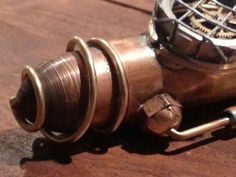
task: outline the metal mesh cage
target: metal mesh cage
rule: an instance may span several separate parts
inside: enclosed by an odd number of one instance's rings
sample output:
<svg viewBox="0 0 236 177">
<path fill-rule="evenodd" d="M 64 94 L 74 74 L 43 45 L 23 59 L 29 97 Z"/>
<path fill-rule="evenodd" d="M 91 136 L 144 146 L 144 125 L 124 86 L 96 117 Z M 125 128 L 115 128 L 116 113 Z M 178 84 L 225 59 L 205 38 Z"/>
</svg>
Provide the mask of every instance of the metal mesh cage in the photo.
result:
<svg viewBox="0 0 236 177">
<path fill-rule="evenodd" d="M 162 44 L 171 50 L 179 54 L 187 56 L 192 58 L 215 63 L 230 63 L 235 59 L 236 39 L 236 0 L 163 0 L 158 0 L 156 6 L 153 20 L 155 25 L 156 30 Z"/>
</svg>

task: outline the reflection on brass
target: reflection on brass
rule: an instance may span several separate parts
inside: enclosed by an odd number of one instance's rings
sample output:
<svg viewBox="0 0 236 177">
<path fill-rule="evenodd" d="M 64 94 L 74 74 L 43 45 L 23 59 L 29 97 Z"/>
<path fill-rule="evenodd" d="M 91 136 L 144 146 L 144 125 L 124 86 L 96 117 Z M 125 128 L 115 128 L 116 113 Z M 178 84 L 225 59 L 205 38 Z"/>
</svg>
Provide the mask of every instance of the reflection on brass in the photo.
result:
<svg viewBox="0 0 236 177">
<path fill-rule="evenodd" d="M 184 140 L 188 139 L 204 134 L 205 132 L 212 131 L 217 129 L 222 128 L 230 124 L 230 119 L 228 118 L 223 118 L 221 119 L 217 120 L 201 125 L 188 130 L 186 130 L 182 132 L 177 131 L 175 128 L 171 128 L 169 131 L 169 135 L 174 139 L 179 140 Z"/>
<path fill-rule="evenodd" d="M 171 128 L 178 128 L 181 123 L 182 119 L 181 108 L 182 106 L 178 103 L 170 96 L 166 94 L 161 94 L 153 97 L 143 104 L 141 110 L 143 111 L 146 118 L 145 125 L 144 125 L 147 130 L 159 135 L 163 135 L 168 134 Z"/>
<path fill-rule="evenodd" d="M 22 72 L 22 83 L 18 92 L 10 101 L 11 107 L 15 117 L 21 127 L 27 131 L 34 132 L 40 130 L 45 136 L 53 141 L 61 143 L 78 141 L 88 130 L 93 130 L 99 133 L 110 133 L 116 131 L 122 124 L 131 123 L 141 118 L 144 122 L 141 126 L 148 132 L 161 136 L 169 136 L 177 140 L 185 140 L 222 127 L 235 127 L 236 123 L 235 115 L 236 107 L 230 107 L 223 112 L 222 117 L 214 121 L 182 131 L 177 130 L 185 117 L 182 117 L 182 109 L 202 104 L 236 98 L 236 8 L 235 1 L 213 0 L 166 0 L 157 2 L 147 32 L 139 36 L 107 41 L 103 39 L 93 38 L 87 42 L 78 37 L 74 37 L 67 45 L 66 54 L 47 61 L 34 68 L 27 66 Z"/>
</svg>

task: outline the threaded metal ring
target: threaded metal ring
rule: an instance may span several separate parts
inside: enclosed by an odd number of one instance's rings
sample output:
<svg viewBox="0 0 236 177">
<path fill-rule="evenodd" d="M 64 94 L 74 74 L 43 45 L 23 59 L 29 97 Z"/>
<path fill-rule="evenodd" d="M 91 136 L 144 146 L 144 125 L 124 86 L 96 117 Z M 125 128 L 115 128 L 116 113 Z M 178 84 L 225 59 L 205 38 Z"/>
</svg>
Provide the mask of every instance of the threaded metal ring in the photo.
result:
<svg viewBox="0 0 236 177">
<path fill-rule="evenodd" d="M 81 124 L 75 132 L 69 135 L 59 135 L 59 136 L 55 134 L 51 131 L 44 129 L 41 130 L 44 135 L 51 140 L 59 143 L 74 142 L 78 140 L 86 131 L 88 129 L 94 114 L 95 110 L 96 103 L 97 97 L 97 78 L 95 70 L 94 64 L 88 45 L 80 38 L 76 36 L 71 40 L 69 42 L 66 51 L 69 52 L 74 51 L 76 46 L 77 48 L 78 46 L 79 51 L 83 57 L 85 64 L 89 77 L 88 76 L 89 80 L 88 86 L 89 84 L 89 94 L 87 110 L 84 118 Z"/>
</svg>

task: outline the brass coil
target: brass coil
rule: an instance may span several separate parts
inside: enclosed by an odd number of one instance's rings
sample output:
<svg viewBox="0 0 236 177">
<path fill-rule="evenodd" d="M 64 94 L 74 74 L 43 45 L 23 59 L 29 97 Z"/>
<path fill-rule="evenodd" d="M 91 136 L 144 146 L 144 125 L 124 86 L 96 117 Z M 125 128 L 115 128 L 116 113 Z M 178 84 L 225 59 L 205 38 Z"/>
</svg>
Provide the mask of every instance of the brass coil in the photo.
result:
<svg viewBox="0 0 236 177">
<path fill-rule="evenodd" d="M 118 54 L 115 51 L 109 43 L 102 39 L 99 39 L 93 38 L 89 41 L 88 42 L 89 46 L 94 47 L 99 49 L 107 55 L 107 60 L 110 64 L 118 81 L 119 93 L 117 106 L 115 112 L 117 113 L 112 117 L 113 121 L 110 125 L 110 126 L 105 129 L 101 130 L 101 129 L 96 131 L 109 132 L 113 132 L 117 130 L 117 129 L 120 125 L 125 115 L 128 105 L 128 84 L 125 72 L 121 61 Z"/>
<path fill-rule="evenodd" d="M 26 66 L 22 73 L 22 83 L 21 87 L 18 92 L 16 98 L 20 98 L 18 99 L 13 98 L 9 101 L 11 101 L 11 105 L 13 105 L 12 110 L 17 121 L 21 127 L 27 131 L 31 132 L 35 132 L 39 130 L 43 125 L 45 120 L 45 96 L 43 90 L 42 85 L 39 78 L 37 74 L 31 67 L 27 66 Z M 29 113 L 28 110 L 32 110 Z M 27 99 L 25 102 L 25 98 Z M 20 110 L 22 111 L 17 111 Z"/>
<path fill-rule="evenodd" d="M 55 134 L 47 129 L 43 128 L 42 131 L 43 134 L 50 139 L 56 142 L 62 143 L 67 142 L 73 142 L 78 140 L 85 132 L 88 129 L 94 114 L 95 110 L 97 94 L 97 83 L 96 79 L 97 79 L 96 73 L 93 60 L 87 44 L 81 39 L 77 37 L 75 37 L 68 43 L 67 48 L 67 52 L 69 52 L 74 51 L 76 46 L 79 48 L 79 51 L 82 56 L 84 60 L 85 66 L 88 73 L 88 90 L 89 88 L 88 97 L 89 95 L 87 109 L 85 115 L 82 122 L 81 123 L 77 128 L 77 130 L 73 133 L 66 136 L 65 135 L 61 136 L 62 135 L 59 136 Z M 76 92 L 76 90 L 73 91 Z"/>
<path fill-rule="evenodd" d="M 15 101 L 19 103 L 15 105 L 22 105 L 21 103 L 28 105 L 32 104 L 31 108 L 36 106 L 36 109 L 30 109 L 26 106 L 21 107 L 21 112 L 15 114 L 18 121 L 23 128 L 28 131 L 36 131 L 40 129 L 45 136 L 53 141 L 60 143 L 71 142 L 77 141 L 88 129 L 94 116 L 97 98 L 97 77 L 93 59 L 89 48 L 92 47 L 96 48 L 104 54 L 108 62 L 111 67 L 111 71 L 117 80 L 119 92 L 116 101 L 115 107 L 113 110 L 112 122 L 107 128 L 98 130 L 96 131 L 109 132 L 113 132 L 119 127 L 126 113 L 128 105 L 128 85 L 126 75 L 121 61 L 119 56 L 109 43 L 104 40 L 93 38 L 86 43 L 85 41 L 78 37 L 74 37 L 67 45 L 67 53 L 66 55 L 43 63 L 34 69 L 27 66 L 22 73 L 22 87 Z M 82 59 L 82 63 L 86 73 L 81 73 L 78 59 Z M 33 91 L 30 98 L 26 102 L 24 96 L 29 90 Z M 28 84 L 23 84 L 26 80 Z M 36 102 L 33 98 L 36 97 Z"/>
</svg>

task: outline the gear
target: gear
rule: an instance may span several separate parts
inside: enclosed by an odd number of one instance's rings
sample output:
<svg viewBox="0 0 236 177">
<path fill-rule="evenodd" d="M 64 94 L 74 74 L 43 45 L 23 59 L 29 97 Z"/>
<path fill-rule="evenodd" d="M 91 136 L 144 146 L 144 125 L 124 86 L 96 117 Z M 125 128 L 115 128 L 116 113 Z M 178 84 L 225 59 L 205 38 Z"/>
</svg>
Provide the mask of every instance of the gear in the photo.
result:
<svg viewBox="0 0 236 177">
<path fill-rule="evenodd" d="M 212 30 L 213 29 L 211 29 L 204 24 L 204 23 L 208 22 L 204 19 L 200 18 L 199 19 L 194 16 L 190 17 L 191 24 L 195 29 L 199 29 L 198 30 L 207 34 L 210 34 Z M 236 37 L 236 34 L 232 32 L 223 30 L 223 29 L 220 30 L 215 33 L 215 35 L 216 37 L 226 39 L 231 39 Z"/>
<path fill-rule="evenodd" d="M 225 12 L 223 8 L 218 6 L 210 1 L 206 2 L 208 3 L 200 4 L 202 5 L 198 6 L 198 10 L 202 12 L 208 20 L 212 20 L 212 19 L 220 21 L 224 20 L 228 13 L 229 12 Z M 189 19 L 190 19 L 190 25 L 194 28 L 201 32 L 208 34 L 211 34 L 213 29 L 216 27 L 214 26 L 206 20 L 197 16 L 194 14 L 192 14 Z M 236 33 L 235 33 L 222 29 L 218 30 L 213 34 L 213 35 L 218 38 L 227 39 L 231 39 L 236 37 Z M 235 24 L 236 19 L 235 16 L 231 16 L 227 23 L 234 26 Z"/>
<path fill-rule="evenodd" d="M 225 32 L 222 28 L 220 31 L 216 33 L 216 36 L 219 38 L 224 38 L 231 39 L 236 37 L 236 34 L 232 32 L 226 31 Z"/>
<path fill-rule="evenodd" d="M 211 29 L 210 29 L 203 24 L 205 21 L 206 23 L 206 20 L 201 18 L 197 18 L 197 17 L 193 15 L 193 16 L 190 17 L 190 19 L 192 27 L 194 27 L 196 29 L 200 30 L 200 31 L 205 33 L 208 34 L 211 32 Z"/>
</svg>

